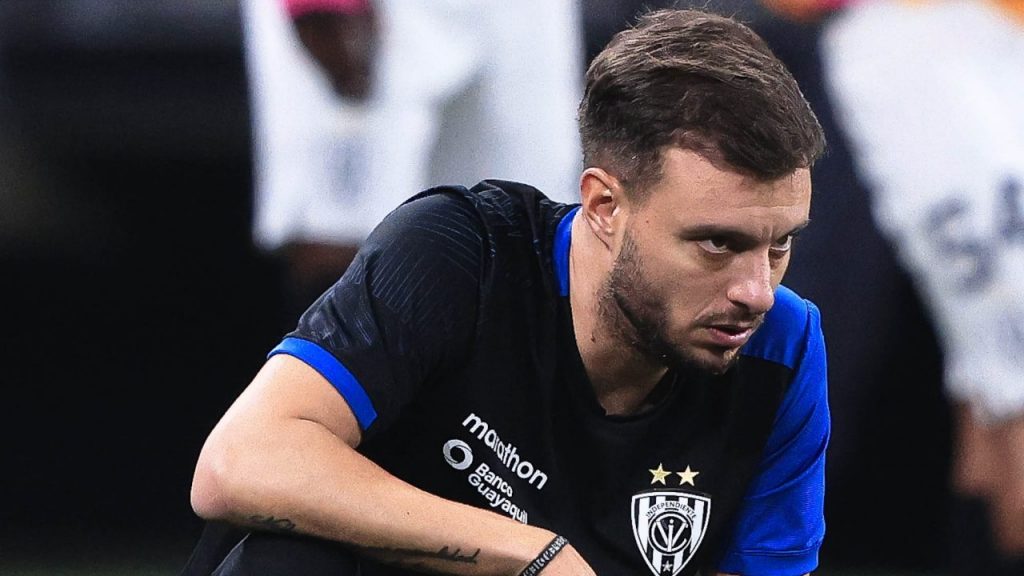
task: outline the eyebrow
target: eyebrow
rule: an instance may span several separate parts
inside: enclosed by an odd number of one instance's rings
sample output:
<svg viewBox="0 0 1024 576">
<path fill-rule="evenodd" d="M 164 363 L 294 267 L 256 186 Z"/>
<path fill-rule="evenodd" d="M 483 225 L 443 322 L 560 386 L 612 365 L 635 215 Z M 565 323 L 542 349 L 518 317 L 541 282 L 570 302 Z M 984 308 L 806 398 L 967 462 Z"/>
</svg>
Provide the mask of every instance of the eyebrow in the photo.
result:
<svg viewBox="0 0 1024 576">
<path fill-rule="evenodd" d="M 687 239 L 722 238 L 728 239 L 732 241 L 750 245 L 754 245 L 760 242 L 760 238 L 745 231 L 737 228 L 714 224 L 703 224 L 685 228 L 680 232 L 680 236 Z M 796 236 L 810 224 L 810 220 L 808 219 L 793 228 L 780 237 Z"/>
</svg>

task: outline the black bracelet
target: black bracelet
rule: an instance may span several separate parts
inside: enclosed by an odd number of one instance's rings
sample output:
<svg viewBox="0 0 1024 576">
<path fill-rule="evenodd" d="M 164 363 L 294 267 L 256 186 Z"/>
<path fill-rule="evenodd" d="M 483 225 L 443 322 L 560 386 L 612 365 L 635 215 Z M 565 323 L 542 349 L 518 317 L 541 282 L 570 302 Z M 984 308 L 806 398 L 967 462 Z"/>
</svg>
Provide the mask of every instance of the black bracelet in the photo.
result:
<svg viewBox="0 0 1024 576">
<path fill-rule="evenodd" d="M 519 576 L 535 576 L 569 543 L 567 539 L 561 535 L 557 535 L 539 555 L 525 568 L 520 572 Z"/>
</svg>

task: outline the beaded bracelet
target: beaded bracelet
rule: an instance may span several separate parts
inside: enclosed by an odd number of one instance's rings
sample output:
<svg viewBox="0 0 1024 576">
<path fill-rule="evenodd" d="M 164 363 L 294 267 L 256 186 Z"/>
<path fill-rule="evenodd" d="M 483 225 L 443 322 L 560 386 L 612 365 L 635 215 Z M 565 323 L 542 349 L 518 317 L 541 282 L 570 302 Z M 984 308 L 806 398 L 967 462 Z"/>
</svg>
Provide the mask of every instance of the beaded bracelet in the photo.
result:
<svg viewBox="0 0 1024 576">
<path fill-rule="evenodd" d="M 567 539 L 561 535 L 557 535 L 539 555 L 525 568 L 520 572 L 519 576 L 535 576 L 569 543 Z"/>
</svg>

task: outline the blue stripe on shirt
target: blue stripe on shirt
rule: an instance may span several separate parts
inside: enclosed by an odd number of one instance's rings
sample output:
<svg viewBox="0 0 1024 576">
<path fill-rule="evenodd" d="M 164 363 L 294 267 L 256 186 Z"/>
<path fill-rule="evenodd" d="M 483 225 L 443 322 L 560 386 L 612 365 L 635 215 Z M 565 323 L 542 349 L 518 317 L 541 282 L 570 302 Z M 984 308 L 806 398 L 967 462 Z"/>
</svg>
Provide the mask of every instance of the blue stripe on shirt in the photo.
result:
<svg viewBox="0 0 1024 576">
<path fill-rule="evenodd" d="M 571 243 L 571 230 L 573 220 L 579 209 L 579 205 L 564 215 L 557 227 L 554 241 L 553 256 L 556 277 L 558 282 L 560 295 L 564 297 L 569 295 L 569 251 Z"/>
<path fill-rule="evenodd" d="M 301 360 L 313 368 L 332 384 L 344 398 L 354 413 L 361 428 L 365 430 L 376 420 L 377 415 L 371 400 L 362 386 L 346 367 L 330 353 L 315 343 L 298 338 L 287 337 L 268 354 L 268 358 L 277 354 L 288 354 Z"/>
</svg>

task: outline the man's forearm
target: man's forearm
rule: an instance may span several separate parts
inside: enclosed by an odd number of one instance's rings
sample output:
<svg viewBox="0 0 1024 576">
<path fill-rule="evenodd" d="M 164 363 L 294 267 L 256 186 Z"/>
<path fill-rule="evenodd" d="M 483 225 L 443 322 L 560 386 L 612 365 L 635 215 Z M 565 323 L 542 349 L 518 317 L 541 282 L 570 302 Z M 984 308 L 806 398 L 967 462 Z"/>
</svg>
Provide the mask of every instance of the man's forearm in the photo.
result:
<svg viewBox="0 0 1024 576">
<path fill-rule="evenodd" d="M 301 533 L 339 541 L 381 561 L 414 568 L 458 574 L 516 574 L 553 538 L 551 533 L 481 509 L 448 501 L 420 490 L 397 479 L 355 451 L 320 424 L 303 420 L 274 423 L 270 432 L 261 424 L 233 425 L 229 431 L 215 430 L 202 453 L 193 487 L 194 506 L 201 516 L 229 521 L 261 529 Z"/>
</svg>

